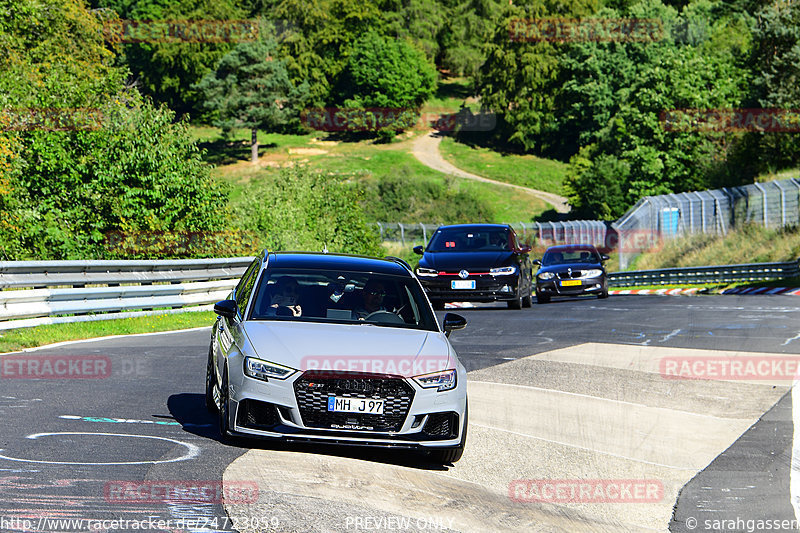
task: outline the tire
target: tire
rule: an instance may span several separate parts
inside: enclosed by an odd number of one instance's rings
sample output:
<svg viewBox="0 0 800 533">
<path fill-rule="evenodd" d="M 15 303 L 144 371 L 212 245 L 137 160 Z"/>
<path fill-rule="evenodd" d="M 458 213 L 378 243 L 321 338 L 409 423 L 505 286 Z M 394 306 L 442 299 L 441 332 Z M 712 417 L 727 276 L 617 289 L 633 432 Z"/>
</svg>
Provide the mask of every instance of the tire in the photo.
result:
<svg viewBox="0 0 800 533">
<path fill-rule="evenodd" d="M 517 310 L 523 308 L 523 300 L 522 291 L 520 285 L 518 285 L 516 294 L 515 299 L 507 302 L 508 308 Z"/>
<path fill-rule="evenodd" d="M 222 384 L 220 388 L 218 412 L 218 423 L 221 439 L 224 442 L 230 442 L 232 438 L 229 431 L 229 419 L 228 378 L 227 367 L 223 372 Z"/>
<path fill-rule="evenodd" d="M 532 296 L 533 295 L 529 294 L 525 296 L 524 296 L 522 300 L 522 307 L 526 308 L 530 308 L 532 305 Z"/>
<path fill-rule="evenodd" d="M 460 443 L 457 447 L 437 450 L 432 450 L 430 453 L 430 457 L 435 463 L 448 464 L 454 463 L 460 460 L 463 454 L 467 437 L 468 429 L 468 406 L 464 413 L 464 429 Z"/>
<path fill-rule="evenodd" d="M 215 397 L 216 379 L 213 361 L 213 341 L 209 348 L 206 377 L 205 390 L 205 404 L 208 412 L 215 413 L 218 409 Z"/>
<path fill-rule="evenodd" d="M 537 293 L 537 304 L 545 304 L 550 302 L 550 297 L 548 296 L 541 295 Z"/>
<path fill-rule="evenodd" d="M 599 299 L 603 299 L 608 298 L 609 294 L 608 292 L 608 288 L 607 284 L 604 283 L 603 289 L 602 289 L 601 293 L 597 294 Z"/>
</svg>

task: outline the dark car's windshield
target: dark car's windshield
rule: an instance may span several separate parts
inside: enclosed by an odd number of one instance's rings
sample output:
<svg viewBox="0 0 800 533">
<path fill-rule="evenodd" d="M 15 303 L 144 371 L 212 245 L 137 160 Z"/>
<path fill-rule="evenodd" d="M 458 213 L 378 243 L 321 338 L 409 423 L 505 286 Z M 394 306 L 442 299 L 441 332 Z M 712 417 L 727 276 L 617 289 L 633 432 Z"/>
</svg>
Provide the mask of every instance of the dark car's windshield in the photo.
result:
<svg viewBox="0 0 800 533">
<path fill-rule="evenodd" d="M 504 228 L 490 229 L 476 229 L 449 228 L 437 230 L 425 251 L 432 252 L 452 252 L 475 251 L 510 251 L 508 230 Z"/>
<path fill-rule="evenodd" d="M 544 255 L 542 261 L 542 266 L 548 266 L 572 263 L 583 263 L 596 264 L 601 262 L 600 258 L 598 254 L 594 249 L 586 248 L 568 248 L 570 249 L 548 250 Z"/>
<path fill-rule="evenodd" d="M 415 280 L 407 277 L 357 272 L 338 272 L 318 270 L 274 269 L 266 271 L 259 282 L 258 290 L 254 293 L 250 319 L 261 320 L 287 320 L 294 321 L 366 324 L 438 331 L 435 319 L 421 289 Z"/>
</svg>

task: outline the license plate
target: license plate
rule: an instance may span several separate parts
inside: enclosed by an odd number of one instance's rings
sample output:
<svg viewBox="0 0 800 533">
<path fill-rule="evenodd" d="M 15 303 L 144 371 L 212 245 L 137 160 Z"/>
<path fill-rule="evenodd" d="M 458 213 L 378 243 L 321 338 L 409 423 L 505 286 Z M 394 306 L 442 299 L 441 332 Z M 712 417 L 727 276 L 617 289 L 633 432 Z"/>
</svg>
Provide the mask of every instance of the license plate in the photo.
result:
<svg viewBox="0 0 800 533">
<path fill-rule="evenodd" d="M 328 396 L 328 412 L 335 412 L 361 413 L 370 414 L 378 414 L 380 415 L 384 413 L 384 399 L 368 399 Z"/>
<path fill-rule="evenodd" d="M 451 283 L 451 289 L 475 289 L 476 285 L 475 280 L 452 280 Z"/>
<path fill-rule="evenodd" d="M 582 282 L 580 281 L 582 280 L 568 280 L 564 281 L 561 281 L 560 284 L 562 286 L 580 286 Z"/>
</svg>

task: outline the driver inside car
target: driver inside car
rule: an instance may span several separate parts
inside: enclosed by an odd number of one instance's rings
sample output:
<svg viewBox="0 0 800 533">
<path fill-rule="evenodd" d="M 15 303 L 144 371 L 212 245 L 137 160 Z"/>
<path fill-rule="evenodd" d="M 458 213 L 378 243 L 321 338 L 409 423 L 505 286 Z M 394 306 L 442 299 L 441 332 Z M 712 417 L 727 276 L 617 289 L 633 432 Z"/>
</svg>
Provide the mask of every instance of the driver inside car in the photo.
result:
<svg viewBox="0 0 800 533">
<path fill-rule="evenodd" d="M 362 293 L 362 301 L 357 307 L 353 309 L 353 317 L 359 320 L 363 320 L 369 315 L 377 311 L 388 311 L 384 306 L 383 302 L 386 292 L 384 284 L 379 281 L 371 280 L 366 283 Z"/>
<path fill-rule="evenodd" d="M 290 276 L 281 276 L 276 282 L 274 287 L 275 293 L 272 298 L 272 302 L 267 312 L 268 315 L 287 316 L 301 316 L 302 310 L 299 301 L 299 295 L 300 289 L 299 284 L 296 279 Z"/>
</svg>

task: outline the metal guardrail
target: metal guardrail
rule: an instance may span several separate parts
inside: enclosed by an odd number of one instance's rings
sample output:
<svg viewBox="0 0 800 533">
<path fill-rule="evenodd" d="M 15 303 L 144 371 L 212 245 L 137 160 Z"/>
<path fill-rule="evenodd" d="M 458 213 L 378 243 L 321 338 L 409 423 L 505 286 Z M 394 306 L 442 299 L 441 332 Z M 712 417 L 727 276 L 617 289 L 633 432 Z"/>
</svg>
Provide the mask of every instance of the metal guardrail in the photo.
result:
<svg viewBox="0 0 800 533">
<path fill-rule="evenodd" d="M 225 298 L 253 258 L 134 261 L 48 261 L 0 262 L 0 287 L 17 289 L 0 291 L 0 331 L 10 329 L 52 323 L 89 321 L 174 312 L 208 310 L 209 304 Z M 788 262 L 675 268 L 609 273 L 609 284 L 614 287 L 653 285 L 718 283 L 783 279 L 800 275 L 800 262 Z M 160 311 L 151 311 L 155 308 L 165 308 Z"/>
<path fill-rule="evenodd" d="M 615 272 L 608 275 L 609 285 L 613 287 L 625 287 L 651 285 L 695 284 L 712 283 L 725 283 L 741 281 L 759 281 L 783 279 L 800 276 L 800 265 L 799 261 L 776 263 L 763 263 L 728 265 L 700 267 L 686 267 L 651 270 Z"/>
<path fill-rule="evenodd" d="M 124 313 L 125 317 L 152 314 L 153 308 L 178 309 L 192 311 L 205 304 L 210 304 L 225 298 L 253 258 L 233 258 L 185 260 L 85 261 L 42 261 L 0 262 L 0 289 L 18 289 L 0 291 L 0 330 L 60 322 L 73 322 L 121 318 L 119 312 L 137 310 L 141 311 Z"/>
</svg>

